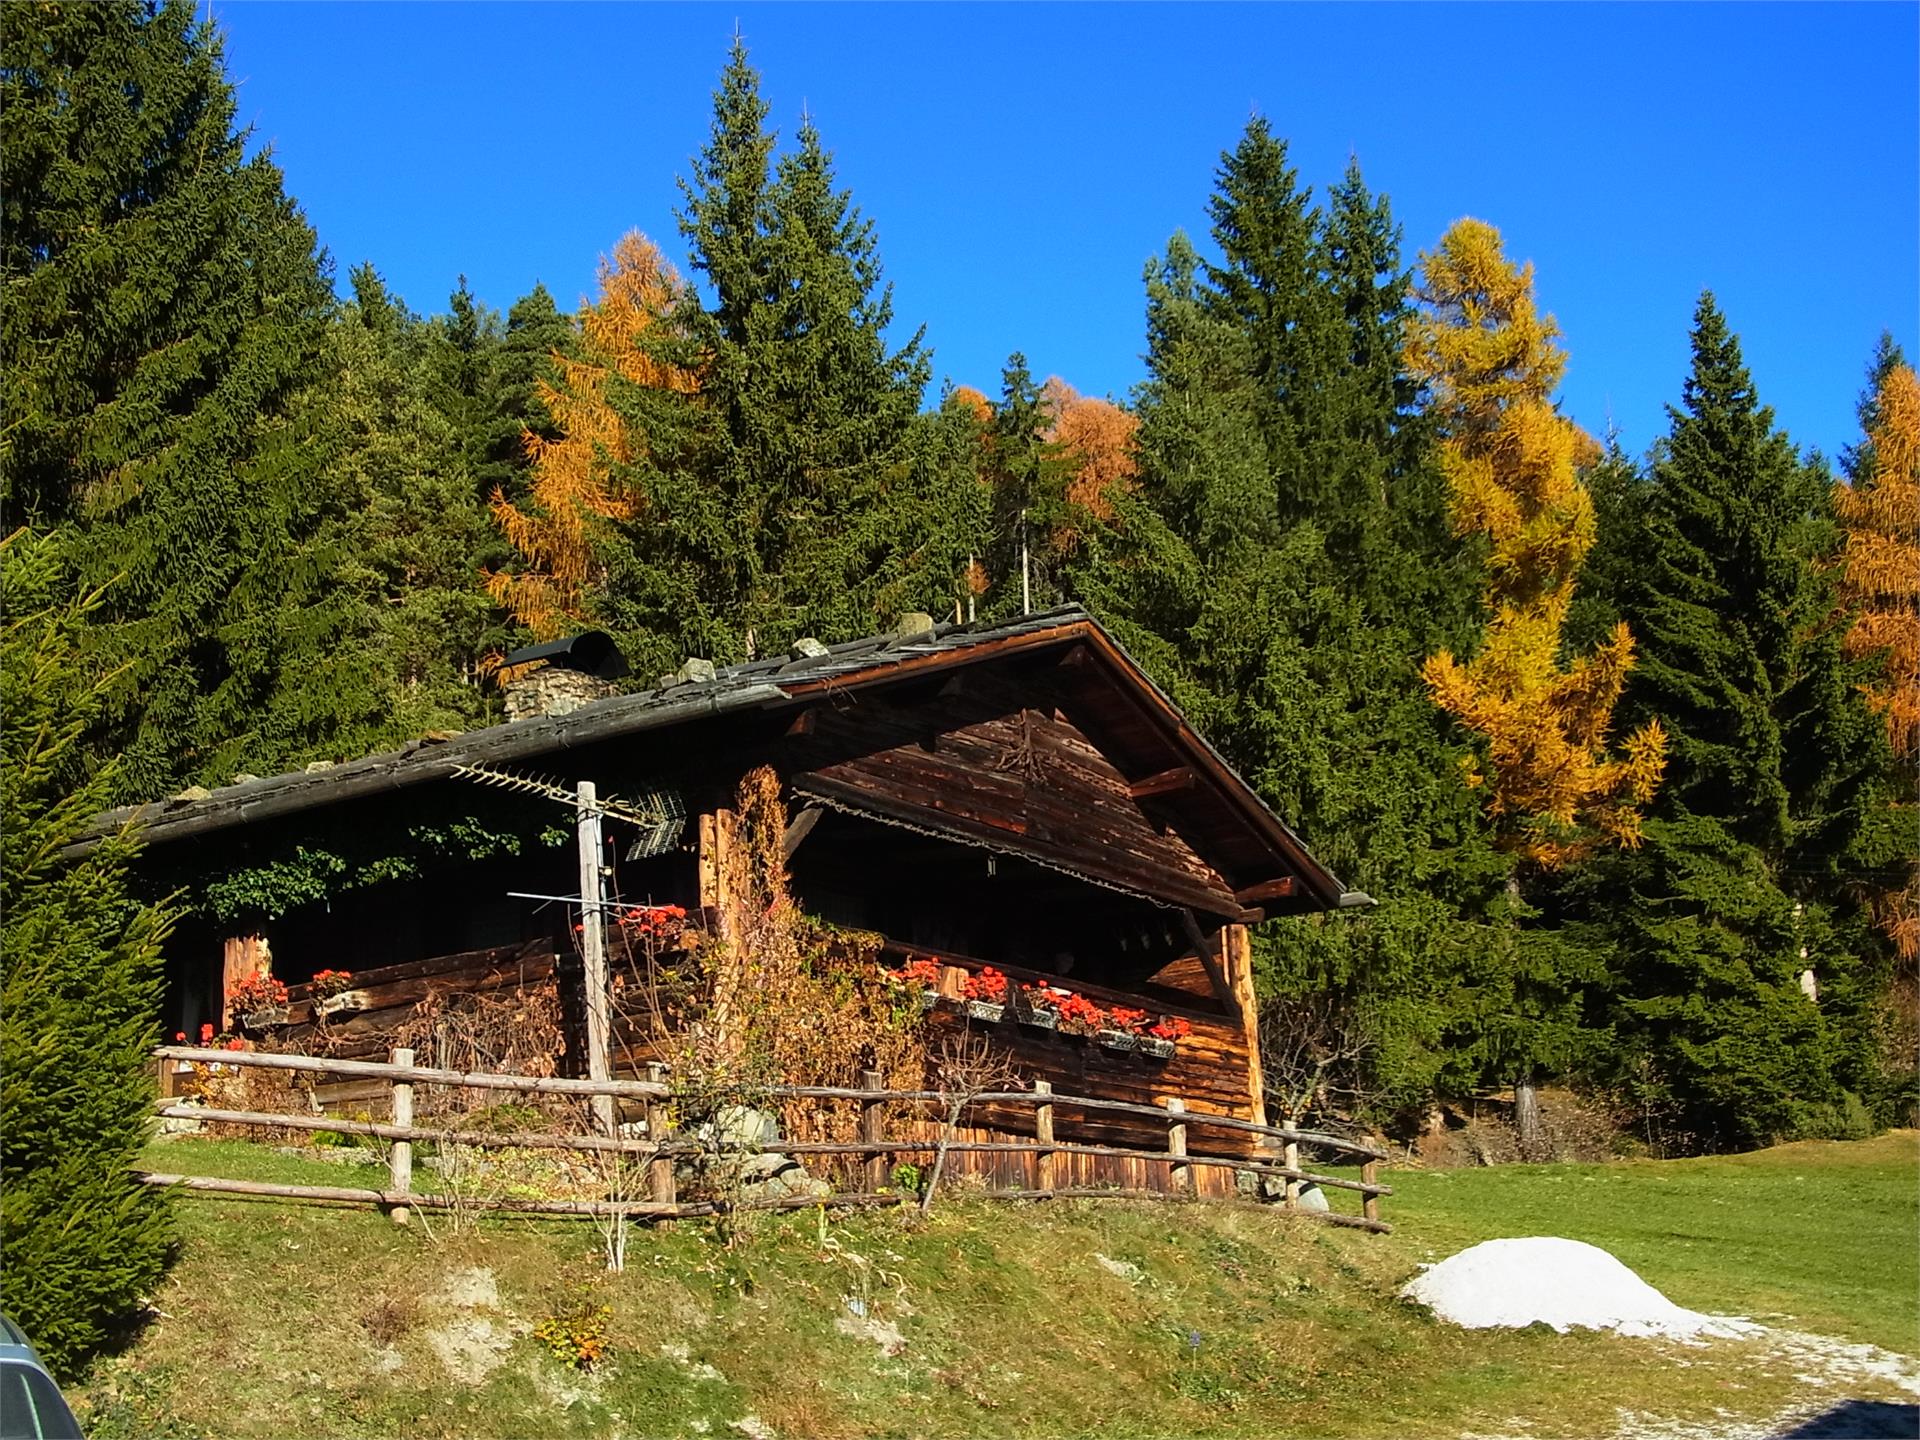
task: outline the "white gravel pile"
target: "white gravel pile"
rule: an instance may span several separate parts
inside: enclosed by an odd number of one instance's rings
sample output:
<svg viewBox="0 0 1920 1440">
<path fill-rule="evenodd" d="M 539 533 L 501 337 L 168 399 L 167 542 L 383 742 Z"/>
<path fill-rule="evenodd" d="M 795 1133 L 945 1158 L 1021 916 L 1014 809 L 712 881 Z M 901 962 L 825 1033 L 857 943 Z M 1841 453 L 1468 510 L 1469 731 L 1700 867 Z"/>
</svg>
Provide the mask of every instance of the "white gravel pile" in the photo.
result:
<svg viewBox="0 0 1920 1440">
<path fill-rule="evenodd" d="M 1522 1327 L 1541 1322 L 1561 1333 L 1575 1327 L 1611 1330 L 1626 1336 L 1690 1340 L 1757 1335 L 1764 1328 L 1736 1317 L 1712 1316 L 1679 1308 L 1604 1249 L 1557 1237 L 1526 1237 L 1483 1242 L 1427 1269 L 1402 1289 L 1401 1296 L 1430 1307 L 1437 1316 L 1466 1328 Z"/>
</svg>

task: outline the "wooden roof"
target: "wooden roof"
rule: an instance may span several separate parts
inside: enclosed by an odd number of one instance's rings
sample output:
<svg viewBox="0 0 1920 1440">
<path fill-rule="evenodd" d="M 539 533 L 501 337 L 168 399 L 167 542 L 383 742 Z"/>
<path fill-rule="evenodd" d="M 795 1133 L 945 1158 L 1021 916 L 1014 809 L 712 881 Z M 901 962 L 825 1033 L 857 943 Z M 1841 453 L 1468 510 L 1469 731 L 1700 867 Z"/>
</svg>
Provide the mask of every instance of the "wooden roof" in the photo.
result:
<svg viewBox="0 0 1920 1440">
<path fill-rule="evenodd" d="M 142 824 L 147 846 L 161 845 L 449 777 L 461 766 L 513 764 L 657 730 L 712 726 L 720 717 L 809 711 L 828 720 L 818 729 L 789 713 L 796 750 L 788 767 L 800 797 L 1029 858 L 1165 901 L 1240 920 L 1366 903 L 1323 867 L 1097 622 L 1076 607 L 993 625 L 940 627 L 866 638 L 811 654 L 783 654 L 717 670 L 715 677 L 597 701 L 564 715 L 513 722 L 439 741 L 414 741 L 395 752 L 105 812 L 69 852 L 79 853 L 124 824 Z M 1086 784 L 1072 799 L 1074 814 L 1048 814 L 1039 795 L 1013 797 L 1023 816 L 1013 825 L 911 792 L 983 747 L 1005 742 L 1008 716 L 1019 716 L 1018 746 L 1040 746 Z M 942 765 L 919 764 L 899 736 L 862 745 L 856 737 L 880 732 L 910 699 L 918 703 L 949 752 Z M 988 785 L 1002 759 L 973 766 L 975 788 Z M 923 735 L 924 753 L 939 752 Z"/>
</svg>

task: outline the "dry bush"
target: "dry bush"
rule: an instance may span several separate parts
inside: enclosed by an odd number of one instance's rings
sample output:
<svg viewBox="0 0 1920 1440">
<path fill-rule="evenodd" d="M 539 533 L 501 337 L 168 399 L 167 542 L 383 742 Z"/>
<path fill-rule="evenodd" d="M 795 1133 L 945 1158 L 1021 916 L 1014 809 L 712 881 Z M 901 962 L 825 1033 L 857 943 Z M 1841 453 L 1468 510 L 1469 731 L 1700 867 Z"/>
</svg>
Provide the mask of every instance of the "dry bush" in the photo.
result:
<svg viewBox="0 0 1920 1440">
<path fill-rule="evenodd" d="M 921 1015 L 876 966 L 880 937 L 831 929 L 803 913 L 794 903 L 780 850 L 788 819 L 776 773 L 763 766 L 748 774 L 739 786 L 737 866 L 727 879 L 736 934 L 694 936 L 683 974 L 696 977 L 702 996 L 681 985 L 653 1015 L 654 1029 L 671 1064 L 682 1127 L 696 1125 L 732 1106 L 766 1107 L 770 1088 L 778 1084 L 859 1088 L 867 1071 L 879 1071 L 885 1089 L 914 1089 L 922 1085 L 926 1064 Z M 797 1141 L 852 1141 L 860 1136 L 860 1101 L 808 1099 L 778 1104 L 784 1134 Z"/>
<path fill-rule="evenodd" d="M 557 989 L 549 983 L 481 991 L 434 991 L 413 1007 L 407 1018 L 393 1032 L 392 1045 L 414 1049 L 415 1063 L 423 1067 L 541 1077 L 555 1075 L 568 1046 Z M 455 1103 L 477 1109 L 491 1103 L 486 1092 L 448 1088 L 445 1096 L 435 1095 L 436 1104 Z"/>
<path fill-rule="evenodd" d="M 215 1062 L 194 1062 L 181 1090 L 182 1096 L 198 1096 L 209 1108 L 270 1114 L 311 1115 L 321 1109 L 313 1095 L 313 1075 Z M 275 1144 L 312 1144 L 314 1132 L 240 1123 L 208 1121 L 202 1130 L 209 1138 L 236 1139 Z M 275 1054 L 277 1046 L 267 1039 L 254 1046 L 257 1051 Z"/>
</svg>

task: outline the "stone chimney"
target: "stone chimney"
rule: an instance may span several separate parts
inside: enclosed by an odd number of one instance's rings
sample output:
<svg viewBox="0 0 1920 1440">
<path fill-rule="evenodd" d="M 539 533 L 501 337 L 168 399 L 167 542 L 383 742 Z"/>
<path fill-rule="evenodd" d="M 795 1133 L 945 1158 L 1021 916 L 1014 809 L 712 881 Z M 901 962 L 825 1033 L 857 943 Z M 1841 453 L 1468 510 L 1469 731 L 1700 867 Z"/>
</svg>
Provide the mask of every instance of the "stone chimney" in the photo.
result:
<svg viewBox="0 0 1920 1440">
<path fill-rule="evenodd" d="M 601 631 L 589 631 L 567 638 L 524 648 L 505 657 L 504 668 L 517 675 L 503 686 L 507 719 L 511 722 L 546 716 L 561 716 L 618 692 L 617 682 L 629 669 L 612 637 Z"/>
<path fill-rule="evenodd" d="M 511 722 L 544 716 L 564 715 L 594 701 L 613 695 L 617 689 L 615 683 L 584 671 L 548 664 L 507 683 L 504 692 L 507 720 Z"/>
</svg>

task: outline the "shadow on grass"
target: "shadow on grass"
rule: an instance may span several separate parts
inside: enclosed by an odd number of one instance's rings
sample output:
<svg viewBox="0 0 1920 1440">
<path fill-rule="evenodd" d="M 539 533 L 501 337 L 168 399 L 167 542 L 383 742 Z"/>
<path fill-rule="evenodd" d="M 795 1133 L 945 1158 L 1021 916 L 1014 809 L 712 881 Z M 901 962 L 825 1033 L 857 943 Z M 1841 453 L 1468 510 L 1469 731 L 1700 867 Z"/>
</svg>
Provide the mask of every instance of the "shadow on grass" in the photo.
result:
<svg viewBox="0 0 1920 1440">
<path fill-rule="evenodd" d="M 1920 1405 L 1856 1400 L 1849 1400 L 1839 1404 L 1784 1433 L 1780 1440 L 1911 1440 L 1920 1435 Z"/>
</svg>

